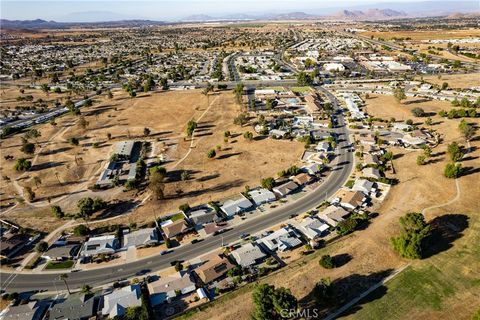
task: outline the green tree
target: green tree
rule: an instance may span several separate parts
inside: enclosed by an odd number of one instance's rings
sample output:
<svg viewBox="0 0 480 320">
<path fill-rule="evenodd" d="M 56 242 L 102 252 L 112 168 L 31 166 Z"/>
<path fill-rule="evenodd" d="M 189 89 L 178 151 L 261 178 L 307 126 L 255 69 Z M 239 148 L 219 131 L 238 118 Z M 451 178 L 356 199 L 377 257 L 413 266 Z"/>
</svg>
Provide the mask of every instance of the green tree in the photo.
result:
<svg viewBox="0 0 480 320">
<path fill-rule="evenodd" d="M 318 304 L 323 306 L 331 304 L 334 298 L 335 293 L 333 285 L 331 284 L 331 280 L 328 278 L 323 278 L 318 282 L 316 283 L 313 290 L 312 289 L 313 296 Z"/>
<path fill-rule="evenodd" d="M 266 178 L 261 180 L 261 185 L 262 187 L 271 191 L 275 185 L 275 181 L 274 178 L 270 177 L 268 177 Z"/>
<path fill-rule="evenodd" d="M 326 269 L 330 269 L 334 268 L 334 263 L 332 257 L 329 255 L 322 255 L 322 256 L 319 261 L 320 266 L 321 266 Z"/>
<path fill-rule="evenodd" d="M 450 156 L 451 160 L 455 162 L 461 160 L 464 155 L 464 153 L 461 146 L 456 142 L 453 142 L 447 146 L 447 151 Z"/>
<path fill-rule="evenodd" d="M 422 240 L 428 235 L 430 228 L 422 214 L 414 212 L 410 212 L 400 218 L 400 223 L 402 228 L 402 232 L 399 236 L 391 238 L 391 240 L 394 250 L 398 252 L 402 257 L 410 259 L 420 259 L 422 256 Z"/>
<path fill-rule="evenodd" d="M 215 149 L 210 149 L 207 153 L 207 157 L 210 159 L 214 158 L 216 156 L 216 152 Z"/>
<path fill-rule="evenodd" d="M 407 99 L 406 98 L 405 90 L 403 88 L 399 87 L 397 87 L 394 91 L 394 96 L 397 101 L 400 102 L 403 100 Z"/>
<path fill-rule="evenodd" d="M 32 202 L 35 198 L 35 193 L 32 189 L 31 187 L 27 186 L 26 185 L 23 189 L 23 193 L 26 200 L 30 202 Z"/>
<path fill-rule="evenodd" d="M 28 142 L 23 143 L 21 148 L 20 150 L 24 153 L 30 155 L 34 154 L 35 150 L 35 146 L 34 144 L 27 141 Z"/>
<path fill-rule="evenodd" d="M 424 110 L 425 109 L 423 109 L 419 107 L 415 107 L 417 108 L 413 108 L 411 112 L 412 112 L 412 114 L 416 117 L 424 117 L 426 114 Z"/>
<path fill-rule="evenodd" d="M 69 277 L 68 274 L 64 273 L 59 276 L 59 280 L 62 280 L 64 283 L 66 287 L 69 294 L 71 294 L 67 281 L 68 277 Z"/>
<path fill-rule="evenodd" d="M 313 84 L 313 80 L 311 76 L 305 72 L 302 71 L 297 74 L 297 85 L 302 86 L 309 86 Z"/>
<path fill-rule="evenodd" d="M 50 207 L 51 211 L 51 212 L 56 218 L 61 219 L 65 216 L 64 213 L 59 205 L 54 205 Z"/>
<path fill-rule="evenodd" d="M 35 251 L 39 253 L 42 253 L 47 251 L 48 249 L 48 243 L 44 241 L 39 241 L 35 246 Z"/>
<path fill-rule="evenodd" d="M 146 126 L 143 130 L 144 137 L 145 136 L 149 136 L 151 132 L 152 131 L 148 128 Z"/>
<path fill-rule="evenodd" d="M 246 140 L 251 141 L 253 140 L 253 133 L 249 131 L 248 131 L 244 133 L 243 136 Z"/>
<path fill-rule="evenodd" d="M 90 233 L 90 229 L 85 225 L 81 224 L 82 225 L 75 226 L 73 230 L 74 235 L 79 236 L 85 236 L 89 234 Z"/>
<path fill-rule="evenodd" d="M 154 172 L 150 174 L 149 181 L 149 187 L 148 185 L 149 190 L 153 193 L 154 197 L 158 200 L 164 199 L 164 191 L 165 187 L 164 182 L 164 175 L 157 171 L 154 171 Z"/>
<path fill-rule="evenodd" d="M 346 219 L 341 221 L 337 224 L 336 229 L 338 234 L 340 235 L 344 235 L 348 234 L 352 232 L 356 229 L 357 225 L 357 220 L 353 218 L 348 218 Z"/>
<path fill-rule="evenodd" d="M 474 136 L 475 132 L 475 128 L 463 119 L 462 119 L 459 125 L 459 129 L 466 141 L 468 141 Z"/>
<path fill-rule="evenodd" d="M 425 155 L 418 155 L 416 161 L 417 165 L 425 165 L 426 163 L 426 159 Z"/>
<path fill-rule="evenodd" d="M 448 178 L 455 178 L 459 177 L 462 172 L 462 168 L 461 164 L 460 164 L 451 163 L 447 164 L 444 170 L 444 176 Z"/>
<path fill-rule="evenodd" d="M 188 137 L 191 137 L 194 131 L 197 127 L 197 123 L 194 120 L 190 120 L 187 124 L 186 132 Z"/>
</svg>

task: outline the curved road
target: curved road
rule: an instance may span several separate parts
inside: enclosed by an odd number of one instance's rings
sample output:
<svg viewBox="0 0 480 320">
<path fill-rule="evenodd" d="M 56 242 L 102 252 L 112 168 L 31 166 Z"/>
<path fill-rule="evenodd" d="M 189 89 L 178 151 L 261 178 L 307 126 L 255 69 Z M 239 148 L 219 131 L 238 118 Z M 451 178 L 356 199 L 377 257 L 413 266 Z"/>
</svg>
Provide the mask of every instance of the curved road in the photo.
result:
<svg viewBox="0 0 480 320">
<path fill-rule="evenodd" d="M 337 149 L 338 153 L 337 163 L 326 181 L 313 191 L 307 194 L 298 200 L 246 221 L 220 236 L 210 236 L 200 242 L 179 247 L 169 254 L 150 257 L 126 264 L 85 271 L 69 273 L 68 282 L 70 288 L 78 288 L 86 284 L 93 286 L 103 285 L 118 280 L 137 276 L 141 273 L 153 271 L 169 267 L 173 261 L 191 259 L 221 247 L 222 241 L 226 244 L 237 241 L 242 233 L 254 234 L 288 219 L 291 214 L 299 214 L 314 208 L 326 198 L 331 196 L 345 183 L 351 172 L 353 165 L 353 153 L 349 147 L 348 130 L 344 123 L 344 119 L 338 108 L 338 102 L 329 92 L 319 86 L 315 88 L 324 93 L 331 100 L 337 111 L 337 127 L 333 130 L 337 133 L 339 141 Z M 11 292 L 18 292 L 34 290 L 41 290 L 64 289 L 63 281 L 58 279 L 59 273 L 44 272 L 40 273 L 14 273 L 0 272 L 0 283 L 3 290 Z"/>
</svg>

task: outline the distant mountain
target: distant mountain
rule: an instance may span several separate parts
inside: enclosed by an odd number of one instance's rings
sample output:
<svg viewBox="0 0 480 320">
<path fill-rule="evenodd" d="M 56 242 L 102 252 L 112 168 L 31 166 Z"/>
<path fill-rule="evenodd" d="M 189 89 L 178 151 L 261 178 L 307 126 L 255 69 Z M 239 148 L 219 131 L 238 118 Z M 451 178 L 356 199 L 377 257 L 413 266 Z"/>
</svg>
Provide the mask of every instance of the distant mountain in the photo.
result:
<svg viewBox="0 0 480 320">
<path fill-rule="evenodd" d="M 355 10 L 343 10 L 331 16 L 326 17 L 330 19 L 341 20 L 385 20 L 389 19 L 406 17 L 408 16 L 405 12 L 397 11 L 389 9 L 368 9 L 367 11 Z"/>
<path fill-rule="evenodd" d="M 455 13 L 451 14 L 446 17 L 448 19 L 458 19 L 475 18 L 480 18 L 480 12 L 473 12 L 471 13 Z"/>
<path fill-rule="evenodd" d="M 194 14 L 181 19 L 181 21 L 188 22 L 195 22 L 212 21 L 219 20 L 219 18 L 217 18 L 204 14 Z"/>
<path fill-rule="evenodd" d="M 0 19 L 0 28 L 5 29 L 62 29 L 76 27 L 87 27 L 91 28 L 98 27 L 132 27 L 154 25 L 161 25 L 166 23 L 162 21 L 142 20 L 121 20 L 117 21 L 97 22 L 64 22 L 48 21 L 40 19 L 32 20 L 14 20 Z"/>
<path fill-rule="evenodd" d="M 305 20 L 318 18 L 318 16 L 307 14 L 303 12 L 293 12 L 289 13 L 281 14 L 270 16 L 269 20 Z"/>
</svg>

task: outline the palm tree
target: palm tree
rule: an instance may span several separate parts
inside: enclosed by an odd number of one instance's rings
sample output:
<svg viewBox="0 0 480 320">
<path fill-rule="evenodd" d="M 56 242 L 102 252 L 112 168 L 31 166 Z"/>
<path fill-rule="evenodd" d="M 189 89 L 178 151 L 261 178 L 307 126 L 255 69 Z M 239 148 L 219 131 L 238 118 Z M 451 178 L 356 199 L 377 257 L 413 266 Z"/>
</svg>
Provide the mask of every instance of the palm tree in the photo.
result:
<svg viewBox="0 0 480 320">
<path fill-rule="evenodd" d="M 71 293 L 67 282 L 68 276 L 68 274 L 64 273 L 60 275 L 59 278 L 59 279 L 63 281 L 66 287 L 69 294 Z"/>
</svg>

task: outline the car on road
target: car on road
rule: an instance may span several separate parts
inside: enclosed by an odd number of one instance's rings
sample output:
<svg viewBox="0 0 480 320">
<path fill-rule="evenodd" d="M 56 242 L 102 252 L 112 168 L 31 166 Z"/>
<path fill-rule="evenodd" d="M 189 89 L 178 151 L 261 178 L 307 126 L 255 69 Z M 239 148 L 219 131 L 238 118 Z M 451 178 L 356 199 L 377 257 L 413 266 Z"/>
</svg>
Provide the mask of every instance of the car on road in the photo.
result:
<svg viewBox="0 0 480 320">
<path fill-rule="evenodd" d="M 173 251 L 171 250 L 164 250 L 160 252 L 160 255 L 165 255 Z"/>
<path fill-rule="evenodd" d="M 191 244 L 193 244 L 203 241 L 203 239 L 199 239 L 198 238 L 194 239 L 191 241 Z"/>
<path fill-rule="evenodd" d="M 298 214 L 293 214 L 289 215 L 290 220 L 291 219 L 294 218 L 298 216 Z"/>
<path fill-rule="evenodd" d="M 240 239 L 244 239 L 248 237 L 250 235 L 247 233 L 243 233 L 240 235 Z"/>
</svg>

